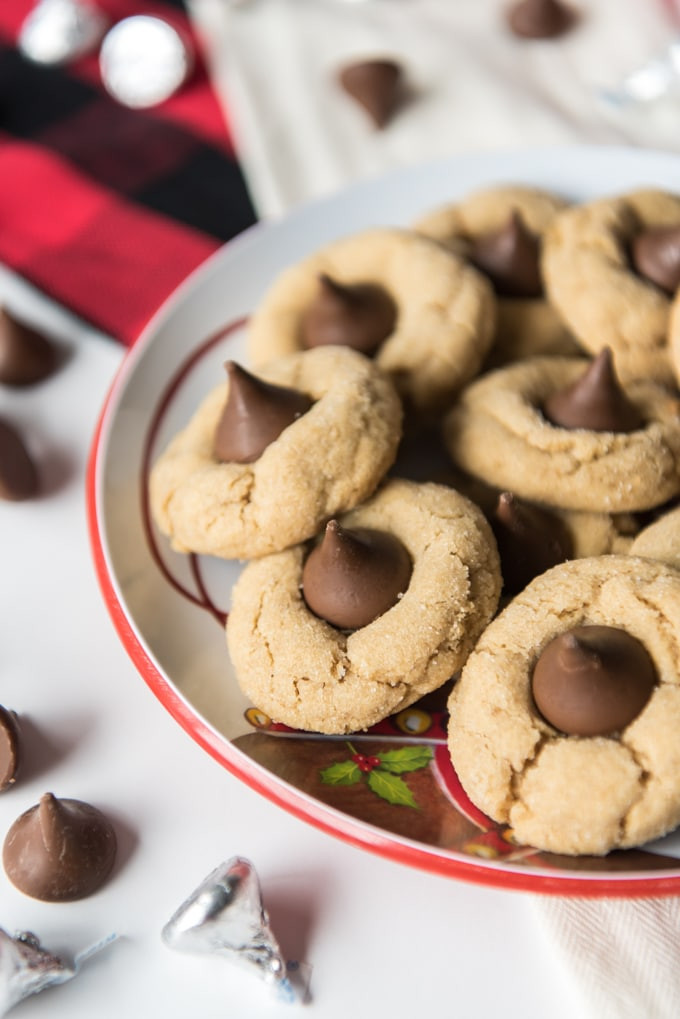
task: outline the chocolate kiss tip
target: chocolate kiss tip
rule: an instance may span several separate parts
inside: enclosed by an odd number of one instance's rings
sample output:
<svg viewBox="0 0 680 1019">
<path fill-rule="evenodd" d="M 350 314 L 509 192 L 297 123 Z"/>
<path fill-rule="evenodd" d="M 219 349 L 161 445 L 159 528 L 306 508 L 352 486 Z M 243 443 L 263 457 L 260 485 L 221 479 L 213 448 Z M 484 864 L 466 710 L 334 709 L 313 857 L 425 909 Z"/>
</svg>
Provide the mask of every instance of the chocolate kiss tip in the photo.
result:
<svg viewBox="0 0 680 1019">
<path fill-rule="evenodd" d="M 526 226 L 518 210 L 513 209 L 506 222 L 500 229 L 478 236 L 473 242 L 469 258 L 472 264 L 489 277 L 499 296 L 521 298 L 537 298 L 543 295 L 543 287 L 540 268 L 540 241 Z"/>
<path fill-rule="evenodd" d="M 602 656 L 595 647 L 590 644 L 587 640 L 579 638 L 576 633 L 570 631 L 565 634 L 563 640 L 563 647 L 567 653 L 569 659 L 575 663 L 579 662 L 588 663 L 594 667 L 602 663 Z"/>
<path fill-rule="evenodd" d="M 552 424 L 569 429 L 581 429 L 619 433 L 629 433 L 643 427 L 643 420 L 636 406 L 629 400 L 616 375 L 611 350 L 605 346 L 583 373 L 572 385 L 557 391 L 547 398 L 543 408 L 544 415 Z"/>
</svg>

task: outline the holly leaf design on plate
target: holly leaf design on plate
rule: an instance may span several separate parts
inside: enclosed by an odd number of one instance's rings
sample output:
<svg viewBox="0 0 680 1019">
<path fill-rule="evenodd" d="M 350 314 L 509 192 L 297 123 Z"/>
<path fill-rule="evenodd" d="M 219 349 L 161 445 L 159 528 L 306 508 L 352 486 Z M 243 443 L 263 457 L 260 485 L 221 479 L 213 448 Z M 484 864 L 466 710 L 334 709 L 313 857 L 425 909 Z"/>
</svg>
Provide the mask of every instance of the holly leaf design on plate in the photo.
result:
<svg viewBox="0 0 680 1019">
<path fill-rule="evenodd" d="M 321 780 L 324 784 L 340 786 L 345 786 L 352 785 L 358 782 L 361 776 L 361 772 L 357 764 L 352 760 L 344 760 L 346 761 L 337 762 L 324 769 L 320 773 Z"/>
<path fill-rule="evenodd" d="M 376 754 L 380 761 L 380 769 L 395 775 L 418 770 L 427 766 L 432 759 L 433 755 L 432 749 L 427 746 L 409 746 Z"/>
<path fill-rule="evenodd" d="M 410 789 L 406 783 L 396 775 L 377 768 L 368 774 L 367 783 L 371 790 L 383 799 L 392 804 L 402 806 L 406 806 L 419 809 Z"/>
</svg>

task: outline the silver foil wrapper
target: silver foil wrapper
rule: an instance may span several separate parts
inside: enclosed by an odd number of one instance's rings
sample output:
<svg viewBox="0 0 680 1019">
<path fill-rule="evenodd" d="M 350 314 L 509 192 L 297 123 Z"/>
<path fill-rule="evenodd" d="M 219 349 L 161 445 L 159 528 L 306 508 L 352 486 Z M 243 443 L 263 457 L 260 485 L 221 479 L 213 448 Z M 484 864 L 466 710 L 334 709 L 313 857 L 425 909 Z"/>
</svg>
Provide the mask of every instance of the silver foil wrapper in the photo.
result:
<svg viewBox="0 0 680 1019">
<path fill-rule="evenodd" d="M 109 23 L 104 14 L 95 6 L 82 0 L 40 0 L 23 22 L 18 39 L 18 49 L 27 57 L 36 62 L 48 65 L 59 65 L 78 58 L 94 50 L 102 39 Z"/>
<path fill-rule="evenodd" d="M 170 947 L 181 951 L 218 955 L 247 968 L 276 989 L 278 995 L 285 1000 L 294 1000 L 295 996 L 278 943 L 271 929 L 268 916 L 263 905 L 259 880 L 251 862 L 239 857 L 234 857 L 216 868 L 177 910 L 162 930 L 162 939 Z"/>
<path fill-rule="evenodd" d="M 72 963 L 67 963 L 41 946 L 37 936 L 27 931 L 12 936 L 0 927 L 0 1016 L 6 1015 L 9 1010 L 26 998 L 51 987 L 64 983 L 76 976 L 84 962 L 116 939 L 117 935 L 110 935 L 78 954 Z"/>
<path fill-rule="evenodd" d="M 680 95 L 680 38 L 671 42 L 665 51 L 636 68 L 614 87 L 601 90 L 601 98 L 610 105 L 616 107 L 624 107 L 631 104 L 643 104 L 653 102 L 672 94 Z"/>
<path fill-rule="evenodd" d="M 41 948 L 37 938 L 28 931 L 12 936 L 0 928 L 0 1015 L 4 1016 L 10 1009 L 24 999 L 49 987 L 67 981 L 75 975 L 73 968 L 64 964 L 61 960 L 49 952 Z"/>
<path fill-rule="evenodd" d="M 193 53 L 189 42 L 168 22 L 161 18 L 147 15 L 136 15 L 119 21 L 105 36 L 100 50 L 99 63 L 102 81 L 109 94 L 122 104 L 134 108 L 146 108 L 159 104 L 176 92 L 188 78 L 193 67 Z"/>
</svg>

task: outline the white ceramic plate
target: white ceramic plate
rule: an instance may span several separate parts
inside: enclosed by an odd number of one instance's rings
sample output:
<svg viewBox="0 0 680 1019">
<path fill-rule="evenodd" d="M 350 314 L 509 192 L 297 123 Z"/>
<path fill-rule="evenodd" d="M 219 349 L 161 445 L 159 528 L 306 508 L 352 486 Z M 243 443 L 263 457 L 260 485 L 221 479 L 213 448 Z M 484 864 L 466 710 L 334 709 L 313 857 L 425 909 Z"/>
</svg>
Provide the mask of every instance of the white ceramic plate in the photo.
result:
<svg viewBox="0 0 680 1019">
<path fill-rule="evenodd" d="M 361 184 L 331 199 L 299 209 L 280 222 L 255 227 L 225 247 L 192 275 L 164 305 L 126 358 L 104 408 L 93 448 L 88 481 L 88 508 L 93 551 L 102 590 L 119 633 L 137 667 L 162 704 L 206 750 L 245 781 L 292 812 L 333 833 L 388 856 L 431 870 L 493 885 L 580 895 L 680 893 L 680 838 L 672 836 L 644 850 L 615 853 L 602 860 L 557 857 L 514 845 L 503 830 L 475 810 L 459 787 L 447 758 L 441 701 L 432 698 L 352 740 L 310 737 L 277 727 L 245 701 L 236 684 L 226 650 L 224 621 L 239 564 L 173 553 L 150 521 L 145 492 L 149 466 L 170 437 L 184 424 L 204 394 L 222 377 L 224 359 L 245 359 L 244 322 L 279 271 L 334 238 L 371 226 L 407 225 L 424 212 L 485 185 L 515 183 L 542 186 L 575 201 L 647 186 L 679 190 L 680 157 L 658 153 L 606 148 L 554 148 L 473 155 L 406 170 Z M 415 806 L 390 803 L 362 781 L 349 786 L 334 784 L 330 770 L 358 748 L 374 754 L 385 748 L 421 747 L 420 765 L 406 776 Z"/>
</svg>

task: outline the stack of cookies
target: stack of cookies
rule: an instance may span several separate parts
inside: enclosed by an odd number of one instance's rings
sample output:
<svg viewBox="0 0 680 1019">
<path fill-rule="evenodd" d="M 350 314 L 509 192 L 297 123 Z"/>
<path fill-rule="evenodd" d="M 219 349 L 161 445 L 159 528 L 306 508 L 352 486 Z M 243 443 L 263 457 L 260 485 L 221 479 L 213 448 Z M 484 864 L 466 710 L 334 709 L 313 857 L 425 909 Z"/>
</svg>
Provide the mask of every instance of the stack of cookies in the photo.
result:
<svg viewBox="0 0 680 1019">
<path fill-rule="evenodd" d="M 556 853 L 591 854 L 643 843 L 680 824 L 680 601 L 680 430 L 680 297 L 680 197 L 649 190 L 577 205 L 544 191 L 516 185 L 485 189 L 421 218 L 411 229 L 376 228 L 338 240 L 284 271 L 270 287 L 248 324 L 249 367 L 227 362 L 227 373 L 154 465 L 149 488 L 153 518 L 178 551 L 249 560 L 233 590 L 226 639 L 238 682 L 253 704 L 273 719 L 299 729 L 340 735 L 367 728 L 451 680 L 449 750 L 461 782 L 474 803 L 524 842 Z M 408 470 L 405 451 L 416 448 L 417 471 Z"/>
</svg>

